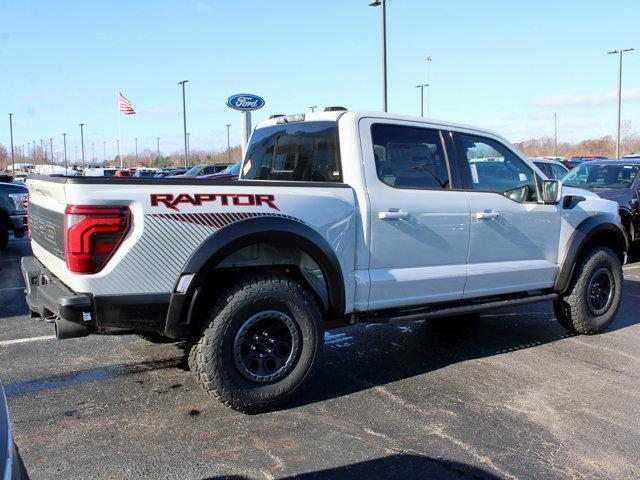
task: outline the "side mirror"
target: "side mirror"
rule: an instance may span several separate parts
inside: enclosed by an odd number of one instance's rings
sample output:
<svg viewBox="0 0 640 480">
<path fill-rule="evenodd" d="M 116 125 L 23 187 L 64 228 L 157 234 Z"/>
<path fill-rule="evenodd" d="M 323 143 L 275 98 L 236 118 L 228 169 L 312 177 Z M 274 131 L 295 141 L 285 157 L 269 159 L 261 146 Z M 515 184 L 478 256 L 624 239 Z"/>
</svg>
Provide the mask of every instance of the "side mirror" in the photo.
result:
<svg viewBox="0 0 640 480">
<path fill-rule="evenodd" d="M 542 202 L 545 204 L 558 204 L 562 197 L 562 184 L 560 180 L 554 179 L 544 179 L 542 183 Z"/>
</svg>

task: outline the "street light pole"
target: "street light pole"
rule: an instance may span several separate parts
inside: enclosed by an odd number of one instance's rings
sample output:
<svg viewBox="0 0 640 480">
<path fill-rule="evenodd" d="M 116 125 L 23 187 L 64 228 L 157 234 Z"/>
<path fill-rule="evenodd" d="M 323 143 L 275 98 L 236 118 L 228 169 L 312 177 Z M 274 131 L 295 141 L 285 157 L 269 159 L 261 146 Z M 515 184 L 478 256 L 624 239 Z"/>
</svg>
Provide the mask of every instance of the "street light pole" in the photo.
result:
<svg viewBox="0 0 640 480">
<path fill-rule="evenodd" d="M 415 86 L 420 89 L 420 116 L 424 118 L 424 87 L 428 87 L 429 86 L 428 82 L 427 84 L 420 84 Z"/>
<path fill-rule="evenodd" d="M 64 154 L 65 174 L 66 175 L 67 174 L 68 166 L 67 154 L 66 137 L 67 133 L 63 133 L 63 140 Z"/>
<path fill-rule="evenodd" d="M 182 86 L 183 108 L 183 123 L 184 131 L 185 153 L 185 161 L 184 165 L 187 169 L 188 161 L 188 141 L 187 137 L 186 114 L 186 106 L 185 87 L 188 80 L 184 80 L 177 83 Z"/>
<path fill-rule="evenodd" d="M 430 73 L 432 57 L 428 56 L 425 60 L 426 61 L 428 66 L 427 69 L 427 97 L 426 102 L 427 106 L 426 111 L 426 116 L 429 117 L 430 113 L 429 114 L 430 106 Z"/>
<path fill-rule="evenodd" d="M 84 123 L 80 123 L 82 124 L 79 124 L 81 132 L 81 149 L 82 167 L 83 173 L 84 175 L 85 163 L 85 153 L 84 142 L 83 131 Z"/>
<path fill-rule="evenodd" d="M 316 111 L 314 110 L 318 107 L 316 106 L 310 106 L 309 108 L 312 113 Z"/>
<path fill-rule="evenodd" d="M 95 150 L 94 145 L 95 145 L 92 141 L 92 158 L 91 160 L 92 168 L 95 168 Z"/>
<path fill-rule="evenodd" d="M 227 131 L 227 135 L 228 163 L 231 164 L 231 159 L 230 140 L 230 128 L 231 124 L 226 124 Z"/>
<path fill-rule="evenodd" d="M 13 133 L 12 118 L 13 114 L 9 112 L 10 128 L 10 132 L 11 154 L 12 166 L 12 170 L 15 176 L 15 163 L 14 154 Z"/>
<path fill-rule="evenodd" d="M 52 166 L 54 163 L 53 146 L 52 142 L 52 138 L 50 138 L 50 148 L 51 162 Z"/>
<path fill-rule="evenodd" d="M 557 130 L 557 112 L 554 112 L 554 156 L 557 157 L 558 155 L 558 149 Z"/>
<path fill-rule="evenodd" d="M 157 152 L 156 165 L 159 166 L 160 162 L 160 139 L 161 138 L 157 137 Z"/>
<path fill-rule="evenodd" d="M 106 141 L 103 141 L 103 164 L 107 165 L 106 164 Z"/>
<path fill-rule="evenodd" d="M 621 97 L 622 75 L 622 61 L 624 52 L 628 52 L 634 50 L 633 48 L 621 49 L 606 52 L 609 54 L 618 54 L 619 56 L 618 86 L 618 99 L 617 122 L 616 149 L 616 158 L 620 158 L 620 153 L 621 121 Z"/>
<path fill-rule="evenodd" d="M 41 152 L 44 162 L 46 163 L 47 160 L 46 151 L 44 147 L 44 143 L 43 139 L 40 139 Z"/>
<path fill-rule="evenodd" d="M 383 111 L 387 113 L 387 62 L 386 27 L 386 0 L 376 0 L 369 4 L 369 6 L 374 7 L 382 6 L 382 26 L 381 24 L 382 31 L 382 63 L 383 77 L 382 81 L 383 99 Z"/>
<path fill-rule="evenodd" d="M 139 163 L 138 158 L 138 138 L 135 138 L 135 148 L 136 164 L 138 164 Z"/>
</svg>

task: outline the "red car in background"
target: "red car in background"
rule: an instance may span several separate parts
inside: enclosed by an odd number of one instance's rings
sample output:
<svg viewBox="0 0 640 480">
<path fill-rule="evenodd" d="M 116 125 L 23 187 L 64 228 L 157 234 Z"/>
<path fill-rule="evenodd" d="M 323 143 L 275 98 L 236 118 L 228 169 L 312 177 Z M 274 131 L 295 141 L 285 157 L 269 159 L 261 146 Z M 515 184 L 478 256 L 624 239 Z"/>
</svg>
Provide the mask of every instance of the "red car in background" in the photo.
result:
<svg viewBox="0 0 640 480">
<path fill-rule="evenodd" d="M 136 170 L 130 169 L 120 169 L 115 173 L 115 177 L 131 177 L 135 174 Z"/>
</svg>

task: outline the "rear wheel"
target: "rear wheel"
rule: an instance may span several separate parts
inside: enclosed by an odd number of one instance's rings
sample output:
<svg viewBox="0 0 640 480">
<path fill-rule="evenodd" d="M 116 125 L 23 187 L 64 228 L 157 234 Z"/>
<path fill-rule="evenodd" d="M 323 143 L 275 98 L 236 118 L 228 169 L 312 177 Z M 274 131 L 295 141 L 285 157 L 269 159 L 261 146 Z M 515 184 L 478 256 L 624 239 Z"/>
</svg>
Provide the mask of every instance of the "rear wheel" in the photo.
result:
<svg viewBox="0 0 640 480">
<path fill-rule="evenodd" d="M 323 344 L 323 324 L 321 314 L 313 297 L 297 282 L 285 276 L 265 273 L 261 274 L 251 274 L 243 278 L 223 295 L 210 310 L 201 337 L 189 352 L 189 365 L 201 385 L 225 405 L 242 412 L 257 412 L 271 410 L 291 400 L 314 369 Z"/>
<path fill-rule="evenodd" d="M 612 250 L 603 246 L 597 246 L 590 249 L 582 256 L 578 262 L 568 291 L 554 302 L 554 309 L 557 317 L 562 326 L 574 333 L 591 334 L 601 333 L 611 324 L 615 317 L 619 308 L 622 296 L 623 280 L 623 274 L 620 260 Z"/>
</svg>

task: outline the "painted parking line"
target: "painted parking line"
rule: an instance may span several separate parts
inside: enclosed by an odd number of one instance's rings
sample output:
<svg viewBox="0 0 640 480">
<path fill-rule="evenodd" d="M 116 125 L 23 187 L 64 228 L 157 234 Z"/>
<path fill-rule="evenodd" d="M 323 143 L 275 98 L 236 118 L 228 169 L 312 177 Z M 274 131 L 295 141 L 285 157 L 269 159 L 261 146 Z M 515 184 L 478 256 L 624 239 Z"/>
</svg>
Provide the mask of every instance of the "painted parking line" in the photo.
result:
<svg viewBox="0 0 640 480">
<path fill-rule="evenodd" d="M 25 287 L 23 286 L 19 286 L 21 287 L 12 287 L 0 288 L 0 292 L 10 291 L 25 290 Z"/>
<path fill-rule="evenodd" d="M 25 338 L 12 340 L 0 341 L 0 347 L 8 346 L 12 345 L 28 343 L 39 341 L 43 341 L 48 340 L 55 339 L 55 335 L 49 335 L 45 336 L 42 336 Z"/>
</svg>

